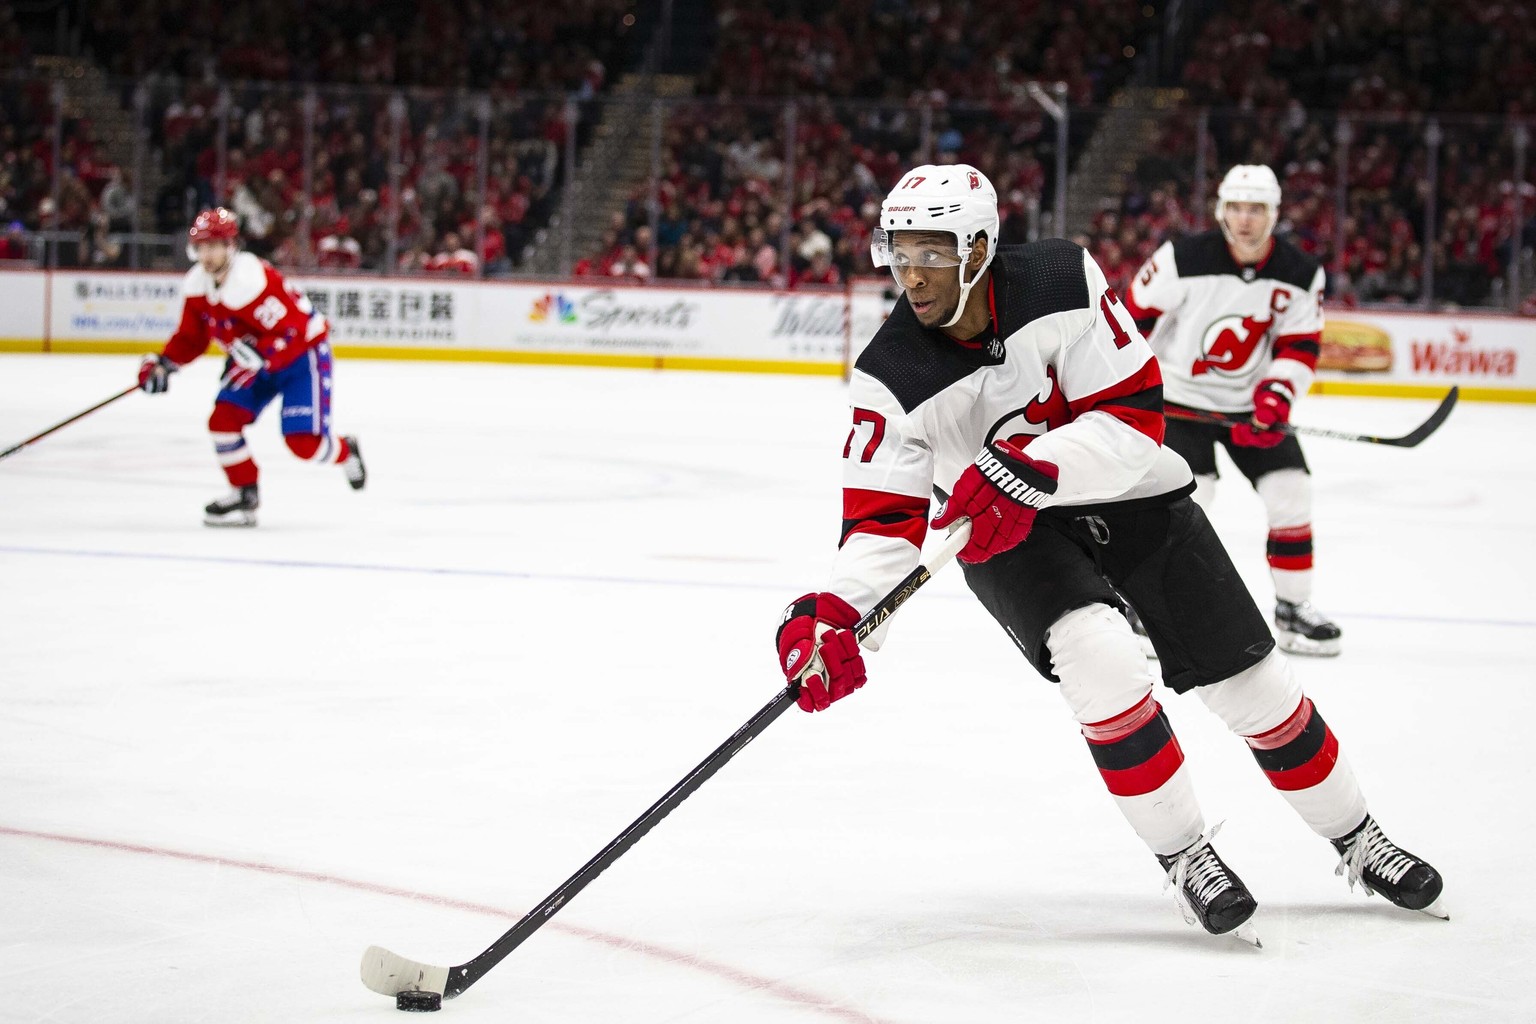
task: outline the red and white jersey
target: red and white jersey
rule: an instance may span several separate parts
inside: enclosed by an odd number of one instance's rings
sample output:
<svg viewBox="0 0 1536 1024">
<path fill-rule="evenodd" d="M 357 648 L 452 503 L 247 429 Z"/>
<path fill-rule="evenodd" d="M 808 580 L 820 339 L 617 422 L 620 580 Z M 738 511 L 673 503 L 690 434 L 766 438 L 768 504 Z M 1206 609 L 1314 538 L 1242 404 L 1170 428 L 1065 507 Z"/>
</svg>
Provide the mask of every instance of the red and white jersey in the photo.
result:
<svg viewBox="0 0 1536 1024">
<path fill-rule="evenodd" d="M 180 323 L 163 350 L 165 357 L 182 365 L 205 353 L 211 341 L 227 349 L 236 340 L 244 339 L 258 350 L 273 371 L 285 368 L 326 337 L 328 325 L 302 292 L 287 285 L 280 273 L 265 261 L 248 252 L 236 252 L 222 286 L 197 264 L 188 270 L 183 283 L 183 308 Z"/>
<path fill-rule="evenodd" d="M 1305 394 L 1313 380 L 1323 323 L 1321 302 L 1325 274 L 1318 262 L 1284 239 L 1275 238 L 1269 256 L 1255 265 L 1238 265 L 1221 231 L 1213 230 L 1162 244 L 1142 267 L 1128 289 L 1124 304 L 1146 334 L 1161 364 L 1167 402 L 1197 409 L 1233 413 L 1252 412 L 1254 388 L 1265 379 L 1285 380 L 1297 396 Z"/>
<path fill-rule="evenodd" d="M 1162 388 L 1157 360 L 1088 252 L 1064 239 L 998 248 L 985 286 L 992 313 L 990 330 L 964 343 L 920 324 L 904 294 L 856 363 L 850 387 L 853 425 L 843 452 L 844 512 L 842 540 L 827 589 L 864 612 L 916 565 L 927 528 L 930 494 L 947 493 L 986 443 L 1005 438 L 1059 469 L 1058 488 L 1041 513 L 1060 507 L 1085 515 L 1105 506 L 1135 502 L 1168 503 L 1192 488 L 1193 474 L 1180 456 L 1163 446 Z"/>
</svg>

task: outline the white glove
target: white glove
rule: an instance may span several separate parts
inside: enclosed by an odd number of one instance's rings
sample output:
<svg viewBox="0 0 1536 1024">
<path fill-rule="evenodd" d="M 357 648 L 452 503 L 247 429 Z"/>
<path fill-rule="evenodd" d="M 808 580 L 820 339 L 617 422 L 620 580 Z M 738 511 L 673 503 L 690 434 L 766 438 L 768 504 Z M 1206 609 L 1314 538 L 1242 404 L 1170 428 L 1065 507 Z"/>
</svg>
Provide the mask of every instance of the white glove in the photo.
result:
<svg viewBox="0 0 1536 1024">
<path fill-rule="evenodd" d="M 239 339 L 227 346 L 228 361 L 225 374 L 221 380 L 221 388 L 236 390 L 249 386 L 260 372 L 266 369 L 266 362 L 254 346 L 244 339 Z"/>
</svg>

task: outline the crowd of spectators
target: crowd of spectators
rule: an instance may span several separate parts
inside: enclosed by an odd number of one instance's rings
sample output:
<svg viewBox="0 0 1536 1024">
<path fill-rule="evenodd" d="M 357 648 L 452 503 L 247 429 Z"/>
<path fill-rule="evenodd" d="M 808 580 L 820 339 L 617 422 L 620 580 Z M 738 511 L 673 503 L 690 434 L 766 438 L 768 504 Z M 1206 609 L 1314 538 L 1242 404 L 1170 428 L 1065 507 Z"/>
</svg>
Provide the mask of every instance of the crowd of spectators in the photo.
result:
<svg viewBox="0 0 1536 1024">
<path fill-rule="evenodd" d="M 1434 0 L 1420 5 L 1382 4 L 1365 0 L 1252 0 L 1223 6 L 1202 27 L 1182 74 L 1190 102 L 1167 122 L 1154 156 L 1142 162 L 1117 199 L 1106 204 L 1083 241 L 1124 280 L 1168 233 L 1209 227 L 1215 186 L 1225 168 L 1237 163 L 1269 163 L 1281 177 L 1284 196 L 1281 227 L 1329 268 L 1331 298 L 1342 303 L 1413 303 L 1423 298 L 1431 129 L 1423 110 L 1437 111 L 1434 227 L 1428 241 L 1436 300 L 1468 306 L 1506 300 L 1500 291 L 1511 260 L 1536 243 L 1536 177 L 1515 178 L 1513 132 L 1520 120 L 1536 114 L 1536 13 L 1523 5 L 1476 5 L 1467 0 Z M 1210 107 L 1205 145 L 1206 193 L 1196 196 L 1194 174 L 1201 143 L 1196 109 Z M 1342 157 L 1345 180 L 1342 204 L 1338 182 Z"/>
<path fill-rule="evenodd" d="M 581 0 L 548 8 L 502 0 L 384 6 L 341 0 L 228 8 L 208 0 L 107 1 L 93 7 L 85 45 L 114 77 L 127 118 L 141 98 L 147 111 L 141 125 L 159 189 L 139 197 L 125 169 L 107 163 L 73 101 L 62 107 L 64 135 L 55 202 L 52 82 L 35 74 L 9 11 L 0 14 L 0 67 L 14 83 L 0 100 L 0 218 L 33 233 L 29 256 L 40 254 L 39 231 L 83 232 L 53 257 L 65 264 L 120 265 L 128 255 L 109 235 L 127 230 L 142 199 L 144 231 L 179 236 L 197 209 L 220 202 L 237 210 L 248 246 L 281 261 L 343 269 L 492 273 L 513 269 L 537 227 L 547 220 L 564 168 L 567 96 L 582 103 L 602 94 L 616 65 L 628 59 L 636 0 Z"/>
<path fill-rule="evenodd" d="M 643 0 L 579 0 L 554 6 L 495 0 L 380 6 L 357 0 L 220 7 L 212 0 L 103 0 L 83 34 L 98 63 L 149 96 L 144 134 L 155 157 L 156 195 L 142 196 L 96 141 L 96 128 L 67 103 L 55 176 L 50 83 L 21 73 L 29 56 L 10 9 L 0 11 L 0 70 L 10 76 L 0 102 L 0 228 L 0 259 L 14 252 L 28 231 L 79 232 L 73 261 L 112 265 L 125 257 L 110 239 L 148 209 L 147 228 L 177 234 L 197 208 L 218 200 L 238 210 L 251 248 L 285 263 L 377 271 L 473 273 L 511 270 L 558 197 L 566 138 L 563 97 L 600 98 L 655 5 Z M 980 4 L 965 0 L 866 0 L 830 5 L 803 0 L 711 0 L 709 46 L 693 98 L 669 103 L 660 139 L 662 177 L 641 187 L 575 272 L 611 278 L 819 285 L 870 272 L 867 239 L 880 198 L 902 169 L 920 160 L 973 162 L 999 187 L 1005 244 L 1045 230 L 1055 168 L 1055 125 L 1026 88 L 1034 80 L 1061 81 L 1074 112 L 1074 153 L 1094 127 L 1096 111 L 1128 78 L 1136 48 L 1158 24 L 1158 7 L 1143 0 L 1090 0 L 1082 5 Z M 1432 0 L 1416 5 L 1357 0 L 1240 0 L 1218 6 L 1199 26 L 1179 74 L 1188 100 L 1164 120 L 1161 139 L 1077 239 L 1093 250 L 1113 282 L 1123 283 L 1164 238 L 1209 226 L 1215 186 L 1225 168 L 1241 161 L 1274 165 L 1286 190 L 1281 227 L 1329 267 L 1332 297 L 1343 302 L 1418 302 L 1431 266 L 1436 298 L 1469 305 L 1498 301 L 1510 260 L 1536 242 L 1536 178 L 1515 181 L 1513 133 L 1536 113 L 1536 17 L 1525 5 Z M 481 109 L 490 117 L 481 153 Z"/>
<path fill-rule="evenodd" d="M 149 106 L 158 113 L 149 133 L 169 172 L 155 208 L 159 230 L 172 231 L 188 220 L 189 212 L 221 198 L 240 216 L 247 246 L 280 262 L 340 269 L 498 273 L 510 269 L 552 204 L 567 128 L 559 96 L 519 98 L 492 93 L 483 112 L 474 94 L 333 88 L 315 89 L 311 104 L 305 92 L 253 83 L 230 88 L 165 79 L 151 89 L 165 96 Z M 483 190 L 481 179 L 481 112 L 488 114 Z M 216 110 L 222 93 L 230 105 L 222 118 Z"/>
<path fill-rule="evenodd" d="M 831 283 L 869 271 L 868 234 L 880 199 L 901 170 L 918 159 L 970 162 L 984 170 L 999 189 L 1006 241 L 1030 236 L 1054 168 L 1055 126 L 1026 88 L 1039 79 L 1066 82 L 1069 103 L 1099 105 L 1126 79 L 1135 45 L 1149 28 L 1150 8 L 1141 0 L 1095 0 L 1079 5 L 946 3 L 879 0 L 831 5 L 799 0 L 748 3 L 722 0 L 715 5 L 718 35 L 709 66 L 697 77 L 697 93 L 708 102 L 672 107 L 662 143 L 665 170 L 653 197 L 649 183 L 633 195 L 625 218 L 578 270 L 609 276 L 657 276 L 730 282 Z M 785 173 L 791 115 L 794 125 L 792 182 Z M 658 210 L 651 244 L 652 200 Z M 1079 142 L 1092 122 L 1079 122 Z M 625 258 L 626 246 L 641 259 Z"/>
<path fill-rule="evenodd" d="M 381 4 L 368 0 L 272 0 L 259 4 L 228 4 L 213 0 L 93 0 L 83 31 L 87 48 L 108 74 L 124 77 L 167 74 L 188 80 L 261 81 L 549 92 L 596 91 L 605 75 L 624 60 L 636 22 L 636 0 L 565 0 L 555 5 L 514 0 L 428 0 L 407 4 Z"/>
</svg>

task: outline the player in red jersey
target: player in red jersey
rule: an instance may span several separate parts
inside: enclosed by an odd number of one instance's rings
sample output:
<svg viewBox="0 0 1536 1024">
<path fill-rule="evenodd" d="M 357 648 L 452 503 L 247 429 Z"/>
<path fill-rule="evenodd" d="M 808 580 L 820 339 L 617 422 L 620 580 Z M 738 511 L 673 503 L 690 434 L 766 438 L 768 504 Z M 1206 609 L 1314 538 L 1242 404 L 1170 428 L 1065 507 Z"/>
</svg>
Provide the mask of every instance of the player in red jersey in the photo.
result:
<svg viewBox="0 0 1536 1024">
<path fill-rule="evenodd" d="M 258 503 L 258 469 L 242 433 L 274 399 L 282 399 L 281 428 L 290 451 L 303 460 L 341 465 L 351 488 L 362 489 L 367 474 L 355 436 L 332 437 L 330 408 L 332 372 L 327 320 L 268 263 L 238 248 L 238 218 L 224 207 L 201 211 L 189 231 L 188 256 L 195 261 L 183 281 L 184 303 L 180 323 L 161 352 L 144 355 L 139 370 L 139 387 L 151 395 L 168 390 L 170 374 L 204 353 L 211 342 L 220 346 L 228 356 L 209 425 L 218 459 L 233 490 L 205 507 L 205 524 L 212 526 L 255 526 Z"/>
</svg>

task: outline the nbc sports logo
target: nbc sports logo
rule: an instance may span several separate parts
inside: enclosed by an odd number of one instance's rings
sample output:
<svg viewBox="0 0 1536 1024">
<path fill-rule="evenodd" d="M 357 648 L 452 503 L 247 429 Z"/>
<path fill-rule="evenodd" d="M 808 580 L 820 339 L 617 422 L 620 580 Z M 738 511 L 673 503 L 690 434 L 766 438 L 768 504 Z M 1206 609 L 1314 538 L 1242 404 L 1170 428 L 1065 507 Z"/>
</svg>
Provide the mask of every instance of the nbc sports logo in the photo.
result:
<svg viewBox="0 0 1536 1024">
<path fill-rule="evenodd" d="M 534 301 L 529 313 L 529 321 L 540 323 L 551 321 L 564 324 L 574 324 L 578 320 L 575 305 L 559 293 L 546 293 L 544 296 Z"/>
</svg>

